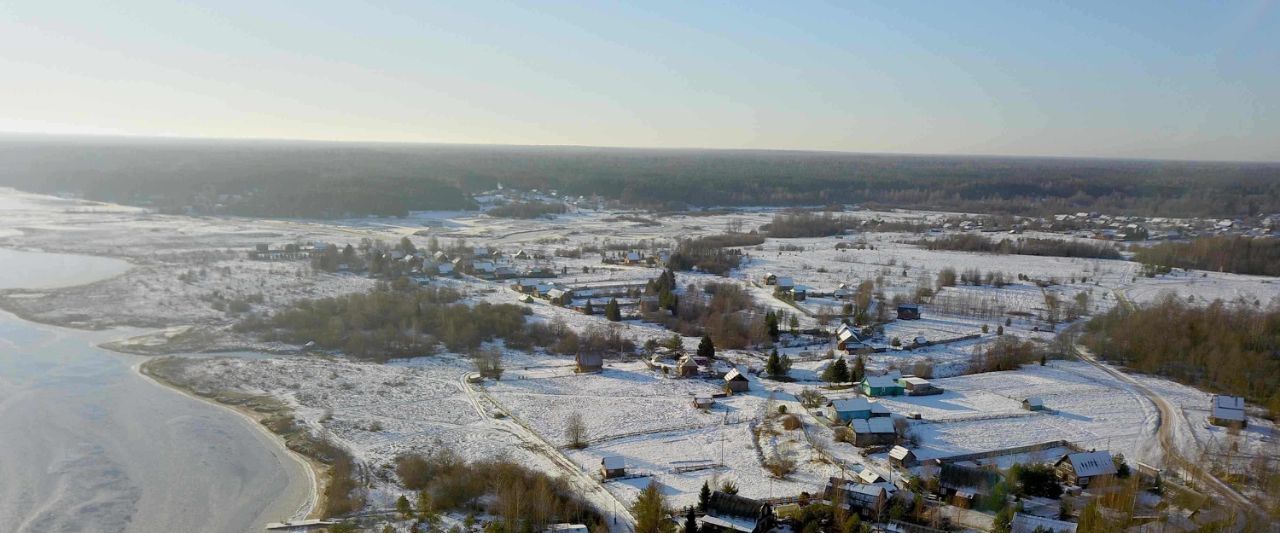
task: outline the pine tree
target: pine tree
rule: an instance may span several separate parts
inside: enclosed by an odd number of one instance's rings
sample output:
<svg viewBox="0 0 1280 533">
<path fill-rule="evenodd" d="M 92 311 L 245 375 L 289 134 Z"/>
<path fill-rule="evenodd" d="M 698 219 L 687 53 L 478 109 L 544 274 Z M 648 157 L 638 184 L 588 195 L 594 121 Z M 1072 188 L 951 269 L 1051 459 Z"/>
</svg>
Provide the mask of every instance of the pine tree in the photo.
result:
<svg viewBox="0 0 1280 533">
<path fill-rule="evenodd" d="M 594 311 L 591 300 L 589 298 L 584 305 L 583 309 L 583 313 L 587 315 L 593 315 Z"/>
<path fill-rule="evenodd" d="M 605 317 L 610 321 L 617 322 L 622 319 L 619 304 L 616 298 L 611 298 L 608 302 L 605 309 Z"/>
<path fill-rule="evenodd" d="M 405 519 L 412 518 L 413 510 L 409 501 L 403 494 L 396 500 L 396 506 L 397 512 Z"/>
<path fill-rule="evenodd" d="M 850 381 L 861 382 L 865 376 L 865 359 L 861 354 L 855 357 L 854 365 L 849 376 Z"/>
<path fill-rule="evenodd" d="M 704 482 L 699 495 L 699 502 L 698 507 L 701 512 L 706 512 L 711 494 L 711 490 L 707 481 Z"/>
<path fill-rule="evenodd" d="M 640 493 L 632 506 L 632 513 L 636 520 L 635 533 L 672 533 L 673 525 L 667 518 L 668 514 L 665 499 L 658 486 L 656 481 L 651 481 Z"/>
<path fill-rule="evenodd" d="M 783 375 L 781 368 L 781 362 L 776 349 L 774 349 L 770 355 L 769 355 L 765 366 L 766 374 L 773 378 L 777 378 Z"/>
<path fill-rule="evenodd" d="M 687 511 L 685 524 L 684 525 L 684 533 L 698 533 L 698 526 L 694 509 L 691 506 Z"/>
<path fill-rule="evenodd" d="M 790 325 L 790 330 L 793 336 L 799 336 L 799 326 L 800 328 L 799 320 L 797 316 L 793 314 L 790 318 L 789 327 Z"/>
<path fill-rule="evenodd" d="M 697 349 L 696 356 L 710 360 L 715 358 L 715 347 L 713 342 L 709 336 L 704 335 L 701 340 Z"/>
<path fill-rule="evenodd" d="M 844 383 L 850 380 L 849 370 L 846 361 L 842 358 L 837 358 L 834 362 L 825 369 L 822 375 L 824 381 L 835 383 Z"/>
<path fill-rule="evenodd" d="M 765 314 L 765 320 L 767 331 L 769 336 L 776 341 L 779 336 L 779 329 L 778 316 L 771 310 Z"/>
</svg>

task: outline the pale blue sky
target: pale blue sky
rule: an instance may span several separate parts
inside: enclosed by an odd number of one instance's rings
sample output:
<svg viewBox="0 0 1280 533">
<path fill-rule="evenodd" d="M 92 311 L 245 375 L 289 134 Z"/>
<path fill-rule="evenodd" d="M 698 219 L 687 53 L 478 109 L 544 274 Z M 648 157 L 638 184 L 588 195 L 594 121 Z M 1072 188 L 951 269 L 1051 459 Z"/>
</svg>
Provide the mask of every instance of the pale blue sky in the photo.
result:
<svg viewBox="0 0 1280 533">
<path fill-rule="evenodd" d="M 1205 2 L 984 2 L 581 2 L 500 3 L 211 1 L 207 2 L 13 0 L 0 4 L 0 131 L 218 137 L 671 147 L 772 148 L 878 152 L 1280 160 L 1280 5 L 1275 1 Z"/>
</svg>

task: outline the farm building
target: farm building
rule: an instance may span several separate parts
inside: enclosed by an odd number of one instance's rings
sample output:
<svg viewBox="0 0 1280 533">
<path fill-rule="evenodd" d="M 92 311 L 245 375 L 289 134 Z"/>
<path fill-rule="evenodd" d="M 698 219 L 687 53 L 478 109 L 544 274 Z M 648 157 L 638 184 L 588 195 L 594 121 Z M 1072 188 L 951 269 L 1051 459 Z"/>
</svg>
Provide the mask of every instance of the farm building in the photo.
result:
<svg viewBox="0 0 1280 533">
<path fill-rule="evenodd" d="M 795 301 L 802 301 L 806 300 L 810 289 L 809 287 L 805 285 L 797 284 L 790 289 L 790 294 Z"/>
<path fill-rule="evenodd" d="M 896 440 L 896 434 L 891 417 L 875 417 L 864 420 L 856 419 L 850 423 L 854 434 L 854 445 L 860 447 L 893 444 Z"/>
<path fill-rule="evenodd" d="M 900 445 L 893 448 L 889 453 L 889 457 L 892 464 L 901 467 L 910 467 L 915 465 L 917 461 L 915 454 L 910 450 Z"/>
<path fill-rule="evenodd" d="M 884 376 L 866 376 L 861 385 L 862 392 L 867 396 L 875 397 L 886 396 L 900 396 L 904 394 L 904 389 L 902 385 L 897 382 L 897 376 L 889 375 Z"/>
<path fill-rule="evenodd" d="M 580 373 L 593 372 L 598 372 L 602 370 L 603 364 L 603 356 L 598 353 L 579 353 L 576 357 L 576 371 Z"/>
<path fill-rule="evenodd" d="M 871 418 L 871 406 L 869 401 L 863 397 L 856 397 L 829 401 L 826 406 L 825 413 L 832 422 L 845 423 L 855 420 L 863 420 Z"/>
<path fill-rule="evenodd" d="M 724 378 L 727 389 L 732 392 L 744 392 L 749 390 L 749 381 L 747 377 L 741 373 L 738 369 L 734 368 L 727 373 Z"/>
<path fill-rule="evenodd" d="M 700 394 L 700 395 L 695 396 L 692 402 L 693 407 L 700 409 L 707 409 L 714 405 L 714 398 L 709 395 L 704 395 Z"/>
<path fill-rule="evenodd" d="M 602 458 L 601 463 L 601 472 L 604 479 L 609 479 L 626 476 L 624 457 L 618 456 L 607 456 Z"/>
<path fill-rule="evenodd" d="M 1022 401 L 1022 409 L 1030 411 L 1041 411 L 1045 409 L 1043 399 L 1037 396 L 1033 396 L 1027 398 Z"/>
<path fill-rule="evenodd" d="M 1074 533 L 1078 530 L 1076 523 L 1024 514 L 1022 513 L 1016 513 L 1011 523 L 1010 533 Z"/>
<path fill-rule="evenodd" d="M 921 310 L 919 304 L 902 304 L 897 307 L 897 318 L 900 320 L 917 320 L 921 319 Z"/>
<path fill-rule="evenodd" d="M 1212 399 L 1211 411 L 1209 419 L 1210 423 L 1217 426 L 1242 428 L 1247 426 L 1247 418 L 1245 412 L 1245 403 L 1242 397 L 1214 395 Z"/>
<path fill-rule="evenodd" d="M 881 475 L 869 468 L 864 468 L 858 475 L 859 480 L 863 483 L 868 484 L 873 484 L 885 481 Z"/>
<path fill-rule="evenodd" d="M 787 292 L 793 289 L 796 285 L 794 279 L 790 277 L 777 277 L 774 284 L 776 286 L 776 290 L 780 292 Z"/>
<path fill-rule="evenodd" d="M 706 514 L 698 519 L 701 531 L 712 533 L 733 531 L 743 533 L 767 533 L 775 528 L 776 520 L 771 504 L 719 491 L 713 491 L 708 500 Z"/>
<path fill-rule="evenodd" d="M 909 396 L 920 396 L 941 394 L 944 390 L 935 386 L 929 381 L 925 379 L 913 376 L 908 376 L 900 379 L 899 383 L 903 386 L 905 394 Z"/>
<path fill-rule="evenodd" d="M 699 372 L 699 364 L 693 355 L 687 354 L 680 357 L 676 365 L 676 369 L 678 377 L 695 377 Z"/>
<path fill-rule="evenodd" d="M 1082 487 L 1087 487 L 1091 482 L 1100 478 L 1106 478 L 1114 476 L 1117 471 L 1111 455 L 1106 451 L 1091 451 L 1074 453 L 1065 455 L 1054 464 L 1059 480 Z"/>
</svg>

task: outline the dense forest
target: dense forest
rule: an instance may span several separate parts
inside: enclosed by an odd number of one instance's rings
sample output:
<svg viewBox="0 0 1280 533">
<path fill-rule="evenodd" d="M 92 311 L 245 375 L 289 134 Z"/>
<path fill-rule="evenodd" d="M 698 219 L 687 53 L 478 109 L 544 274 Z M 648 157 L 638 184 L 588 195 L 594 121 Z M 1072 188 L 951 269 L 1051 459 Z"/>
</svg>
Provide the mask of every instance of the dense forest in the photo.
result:
<svg viewBox="0 0 1280 533">
<path fill-rule="evenodd" d="M 0 136 L 0 184 L 40 192 L 79 192 L 91 198 L 132 203 L 150 201 L 165 208 L 224 202 L 232 212 L 255 215 L 322 216 L 401 213 L 407 210 L 473 207 L 465 195 L 503 185 L 525 189 L 555 189 L 571 195 L 597 195 L 635 206 L 657 208 L 763 205 L 786 206 L 848 204 L 1032 215 L 1084 211 L 1155 216 L 1241 216 L 1280 211 L 1280 164 L 1036 158 L 881 155 L 817 152 L 383 144 L 260 141 L 209 141 L 90 137 Z"/>
<path fill-rule="evenodd" d="M 1122 259 L 1121 253 L 1111 244 L 1083 242 L 1061 239 L 1039 238 L 1023 238 L 1015 240 L 1006 238 L 996 241 L 980 234 L 952 234 L 944 237 L 931 239 L 922 239 L 909 243 L 917 245 L 929 250 L 944 250 L 1003 254 L 1110 259 Z"/>
<path fill-rule="evenodd" d="M 1280 276 L 1280 240 L 1269 238 L 1254 238 L 1239 236 L 1214 236 L 1195 239 L 1189 242 L 1166 242 L 1146 247 L 1134 247 L 1134 259 L 1144 265 L 1144 270 L 1150 275 L 1168 272 L 1170 268 L 1192 269 L 1257 275 Z"/>
<path fill-rule="evenodd" d="M 1207 306 L 1194 306 L 1170 295 L 1156 303 L 1132 311 L 1119 306 L 1088 321 L 1082 341 L 1099 356 L 1124 365 L 1136 371 L 1164 376 L 1218 393 L 1242 396 L 1251 402 L 1267 406 L 1273 417 L 1280 415 L 1280 314 L 1278 307 L 1262 308 L 1247 302 L 1225 303 L 1217 301 Z"/>
</svg>

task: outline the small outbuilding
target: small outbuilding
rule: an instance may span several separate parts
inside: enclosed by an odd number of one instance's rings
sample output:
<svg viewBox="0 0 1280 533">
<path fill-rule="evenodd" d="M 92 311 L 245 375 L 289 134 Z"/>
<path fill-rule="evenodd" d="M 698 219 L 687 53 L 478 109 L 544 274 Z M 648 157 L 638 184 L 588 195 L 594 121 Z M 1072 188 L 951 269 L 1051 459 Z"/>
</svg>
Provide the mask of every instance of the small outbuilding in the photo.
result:
<svg viewBox="0 0 1280 533">
<path fill-rule="evenodd" d="M 576 372 L 581 373 L 598 372 L 602 371 L 603 365 L 603 355 L 598 353 L 579 353 L 576 357 Z"/>
<path fill-rule="evenodd" d="M 889 457 L 890 461 L 893 465 L 906 468 L 911 467 L 916 465 L 917 459 L 914 453 L 910 450 L 900 445 L 893 448 L 889 453 Z"/>
<path fill-rule="evenodd" d="M 1242 397 L 1215 395 L 1212 399 L 1211 410 L 1209 420 L 1211 424 L 1224 427 L 1230 427 L 1243 428 L 1247 426 L 1247 417 L 1245 413 L 1245 403 Z"/>
<path fill-rule="evenodd" d="M 911 396 L 921 396 L 941 394 L 944 390 L 935 386 L 929 381 L 920 377 L 910 376 L 900 378 L 899 382 L 903 387 L 906 395 Z"/>
<path fill-rule="evenodd" d="M 725 382 L 725 387 L 731 392 L 745 392 L 749 390 L 749 379 L 736 368 L 734 368 L 727 373 L 724 378 Z"/>
<path fill-rule="evenodd" d="M 601 472 L 604 479 L 611 479 L 626 476 L 625 465 L 625 458 L 618 456 L 606 456 L 601 459 Z"/>
<path fill-rule="evenodd" d="M 699 371 L 699 364 L 693 355 L 686 354 L 680 357 L 675 368 L 677 376 L 682 377 L 693 377 L 698 375 Z"/>
<path fill-rule="evenodd" d="M 692 403 L 692 407 L 699 409 L 708 409 L 714 405 L 714 399 L 711 395 L 699 394 L 694 397 Z"/>
<path fill-rule="evenodd" d="M 921 319 L 921 310 L 919 304 L 902 304 L 897 307 L 897 318 L 900 320 L 917 320 Z"/>
<path fill-rule="evenodd" d="M 1037 396 L 1026 397 L 1022 402 L 1022 409 L 1030 411 L 1041 411 L 1045 409 L 1045 405 L 1043 399 Z"/>
<path fill-rule="evenodd" d="M 841 350 L 850 351 L 859 347 L 863 342 L 859 332 L 847 324 L 842 323 L 836 330 L 837 349 Z"/>
</svg>

